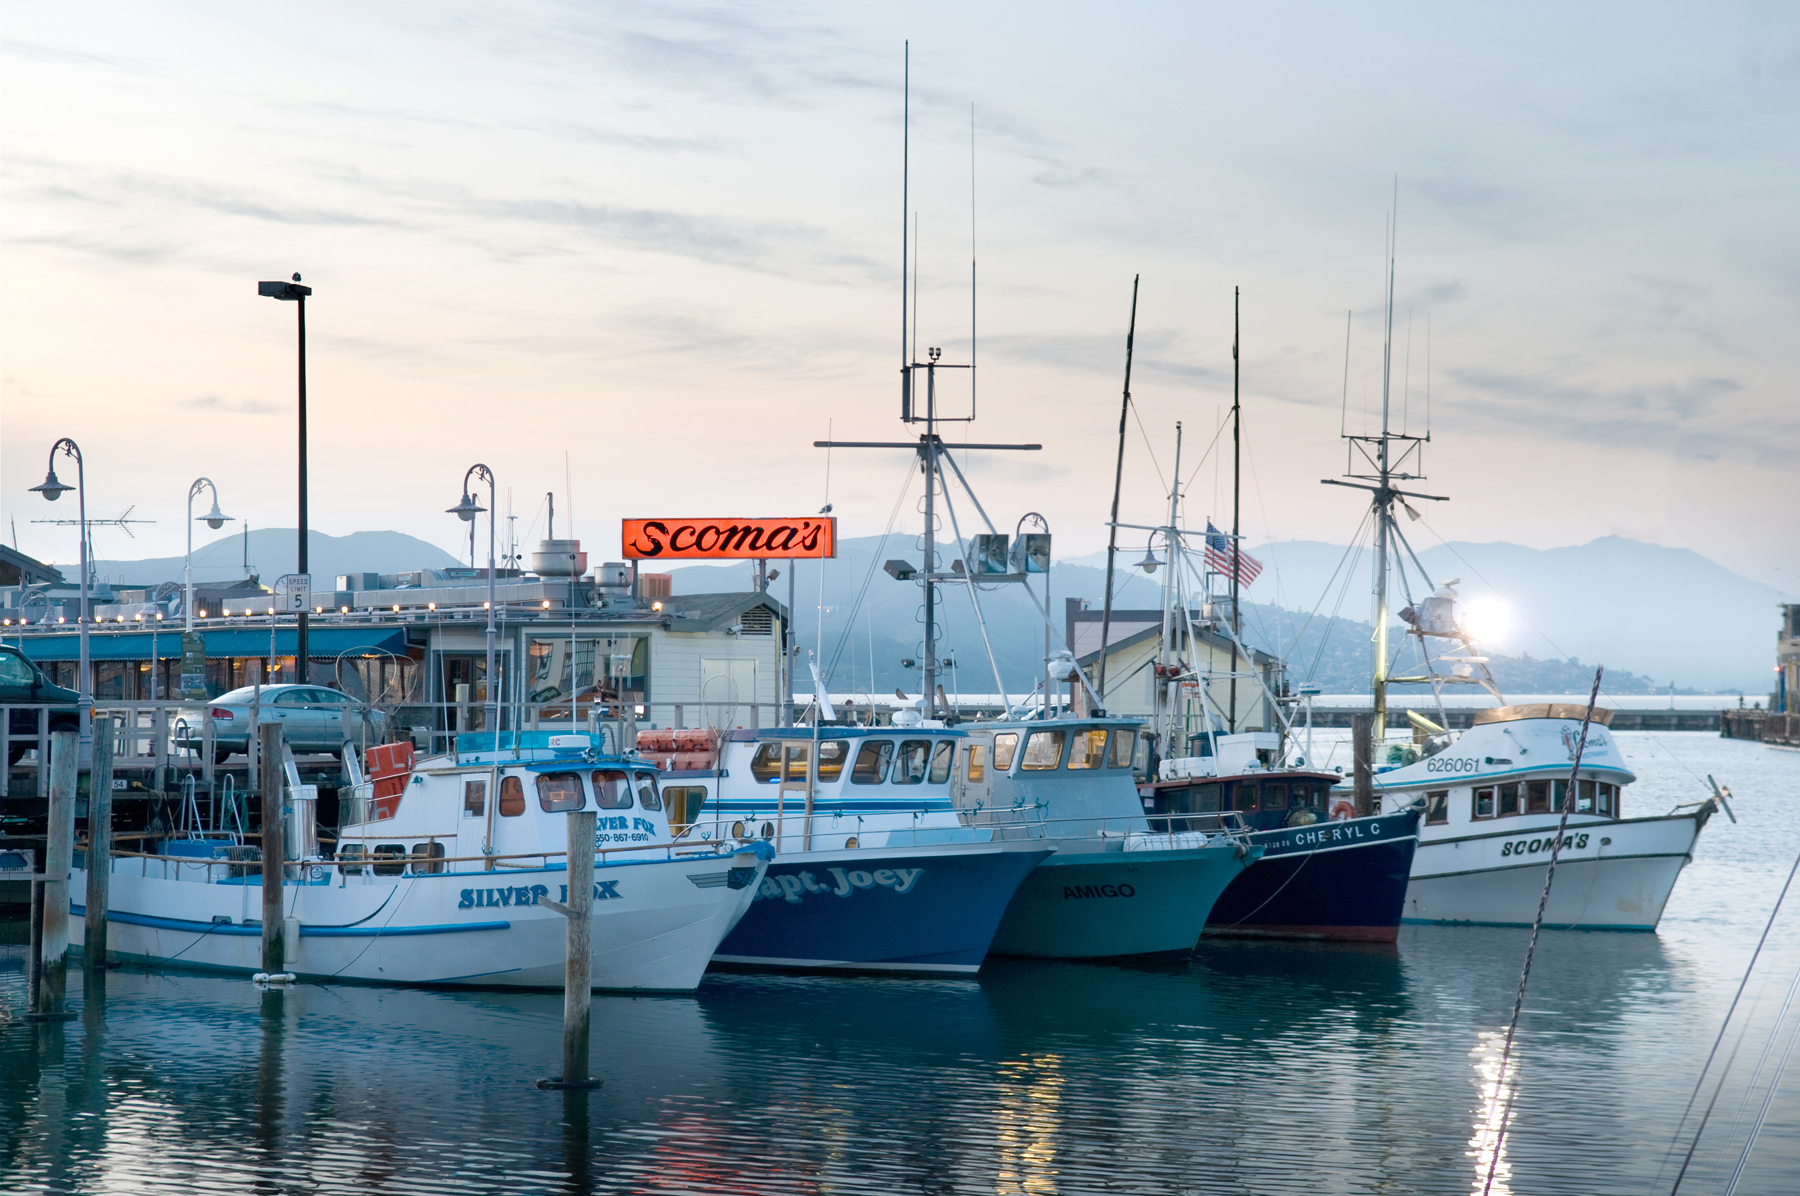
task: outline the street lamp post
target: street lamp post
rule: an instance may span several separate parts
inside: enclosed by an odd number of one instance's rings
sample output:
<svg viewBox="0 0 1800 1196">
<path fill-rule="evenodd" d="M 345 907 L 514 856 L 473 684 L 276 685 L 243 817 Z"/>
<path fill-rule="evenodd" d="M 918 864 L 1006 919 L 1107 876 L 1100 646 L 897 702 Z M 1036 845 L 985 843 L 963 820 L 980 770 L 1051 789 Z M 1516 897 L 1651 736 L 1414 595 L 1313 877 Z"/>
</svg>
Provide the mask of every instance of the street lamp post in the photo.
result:
<svg viewBox="0 0 1800 1196">
<path fill-rule="evenodd" d="M 312 288 L 300 285 L 301 275 L 296 272 L 290 281 L 259 281 L 259 296 L 297 302 L 298 322 L 298 527 L 297 574 L 308 575 L 308 501 L 307 414 L 305 301 Z M 303 684 L 308 683 L 309 627 L 310 594 L 299 610 L 296 661 L 296 682 Z"/>
<path fill-rule="evenodd" d="M 42 494 L 47 501 L 54 501 L 73 488 L 78 494 L 80 592 L 78 685 L 79 737 L 78 758 L 92 750 L 92 696 L 88 626 L 89 611 L 89 574 L 85 493 L 84 461 L 78 445 L 71 438 L 65 437 L 56 441 L 49 453 L 49 465 L 45 482 L 30 489 Z M 78 485 L 72 488 L 61 483 L 54 472 L 54 458 L 59 450 L 76 461 L 78 474 Z"/>
<path fill-rule="evenodd" d="M 478 463 L 466 471 L 460 503 L 447 511 L 472 524 L 477 514 L 486 511 L 490 516 L 490 538 L 486 639 L 486 728 L 496 733 L 495 748 L 499 746 L 497 683 L 495 659 L 496 649 L 496 535 L 494 511 L 496 507 L 497 490 L 494 476 L 487 466 Z M 471 478 L 488 480 L 490 488 L 490 506 L 483 509 L 469 492 Z"/>
<path fill-rule="evenodd" d="M 209 478 L 201 477 L 190 486 L 187 504 L 187 548 L 184 572 L 184 610 L 185 632 L 190 633 L 194 630 L 194 595 L 191 571 L 192 539 L 192 523 L 202 521 L 215 530 L 233 518 L 225 515 L 220 511 L 216 486 Z M 196 518 L 192 515 L 193 500 L 201 493 L 203 488 L 211 489 L 213 498 L 211 510 L 204 516 Z"/>
</svg>

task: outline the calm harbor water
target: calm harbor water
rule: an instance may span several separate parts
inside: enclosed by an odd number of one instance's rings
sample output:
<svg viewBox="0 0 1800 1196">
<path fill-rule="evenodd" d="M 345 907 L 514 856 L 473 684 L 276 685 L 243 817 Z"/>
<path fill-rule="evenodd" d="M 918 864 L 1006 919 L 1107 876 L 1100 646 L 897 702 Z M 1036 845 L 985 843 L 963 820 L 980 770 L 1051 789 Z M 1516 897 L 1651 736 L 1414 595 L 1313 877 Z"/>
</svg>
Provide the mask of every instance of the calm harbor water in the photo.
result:
<svg viewBox="0 0 1800 1196">
<path fill-rule="evenodd" d="M 0 946 L 0 1192 L 432 1193 L 693 1192 L 726 1193 L 1456 1193 L 1480 1190 L 1497 1120 L 1499 1052 L 1527 936 L 1525 931 L 1415 927 L 1392 948 L 1207 943 L 1190 964 L 1145 967 L 1000 961 L 966 982 L 715 974 L 691 997 L 595 999 L 594 1069 L 606 1085 L 590 1095 L 541 1092 L 532 1082 L 559 1069 L 560 994 L 426 992 L 318 985 L 267 995 L 245 980 L 125 971 L 69 985 L 76 1021 L 43 1028 L 21 1021 L 24 947 Z M 1639 779 L 1628 814 L 1700 799 L 1706 772 L 1733 787 L 1738 824 L 1714 818 L 1656 935 L 1547 932 L 1538 954 L 1516 1053 L 1516 1102 L 1494 1192 L 1578 1194 L 1668 1192 L 1665 1157 L 1701 1065 L 1800 842 L 1800 754 L 1700 735 L 1618 734 Z M 1745 996 L 1730 1074 L 1682 1192 L 1721 1192 L 1800 1016 L 1776 1017 L 1800 958 L 1800 909 L 1781 919 Z M 1800 1191 L 1800 1058 L 1777 1094 L 1738 1192 L 1770 1194 Z"/>
</svg>

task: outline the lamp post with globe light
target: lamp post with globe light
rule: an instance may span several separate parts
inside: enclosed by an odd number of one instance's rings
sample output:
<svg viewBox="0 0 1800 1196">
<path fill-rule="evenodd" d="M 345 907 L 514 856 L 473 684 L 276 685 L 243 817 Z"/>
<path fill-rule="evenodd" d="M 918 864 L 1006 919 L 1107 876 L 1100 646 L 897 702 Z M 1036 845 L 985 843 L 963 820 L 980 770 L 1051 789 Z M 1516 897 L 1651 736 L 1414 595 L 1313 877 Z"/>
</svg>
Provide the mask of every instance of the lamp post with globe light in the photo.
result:
<svg viewBox="0 0 1800 1196">
<path fill-rule="evenodd" d="M 90 675 L 90 657 L 88 627 L 89 609 L 89 571 L 85 498 L 84 462 L 81 451 L 74 440 L 65 436 L 52 445 L 45 482 L 30 489 L 42 494 L 47 501 L 54 501 L 73 488 L 78 494 L 80 610 L 77 622 L 79 637 L 78 691 L 79 733 L 78 758 L 91 751 L 93 702 Z M 70 487 L 60 482 L 54 471 L 54 459 L 59 450 L 76 461 L 78 481 L 76 487 Z"/>
<path fill-rule="evenodd" d="M 194 595 L 191 571 L 192 543 L 192 523 L 202 521 L 215 530 L 234 518 L 224 515 L 220 510 L 216 486 L 209 478 L 201 477 L 190 485 L 187 504 L 187 548 L 184 575 L 184 610 L 185 632 L 190 633 L 194 631 Z M 193 501 L 201 493 L 203 488 L 211 490 L 213 498 L 211 510 L 205 515 L 197 518 L 192 513 Z"/>
<path fill-rule="evenodd" d="M 477 463 L 466 472 L 460 503 L 445 512 L 455 514 L 464 521 L 472 523 L 476 516 L 485 510 L 490 516 L 490 539 L 486 639 L 486 729 L 496 733 L 495 747 L 498 747 L 498 718 L 497 679 L 495 671 L 496 636 L 496 594 L 495 569 L 496 534 L 494 512 L 496 505 L 497 490 L 494 476 L 487 466 Z M 490 485 L 490 503 L 488 508 L 482 508 L 470 493 L 470 479 L 485 479 Z"/>
</svg>

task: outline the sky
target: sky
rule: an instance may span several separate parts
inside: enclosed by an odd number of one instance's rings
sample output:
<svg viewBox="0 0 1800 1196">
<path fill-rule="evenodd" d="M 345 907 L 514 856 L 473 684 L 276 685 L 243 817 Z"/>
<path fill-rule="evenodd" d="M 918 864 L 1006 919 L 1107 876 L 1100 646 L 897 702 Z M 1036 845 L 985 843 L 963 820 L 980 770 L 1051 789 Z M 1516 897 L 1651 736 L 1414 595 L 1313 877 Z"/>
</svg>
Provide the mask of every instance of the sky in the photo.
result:
<svg viewBox="0 0 1800 1196">
<path fill-rule="evenodd" d="M 1002 531 L 1032 510 L 1049 520 L 1062 556 L 1105 545 L 1133 276 L 1141 278 L 1121 520 L 1161 521 L 1180 421 L 1186 519 L 1230 520 L 1233 288 L 1241 319 L 1242 525 L 1250 539 L 1348 542 L 1362 514 L 1358 494 L 1318 483 L 1345 470 L 1342 433 L 1379 424 L 1389 219 L 1395 217 L 1392 420 L 1423 434 L 1427 536 L 1553 548 L 1614 534 L 1693 550 L 1757 580 L 1800 593 L 1799 225 L 1791 214 L 1800 171 L 1800 11 L 1783 5 L 1281 4 L 699 6 L 674 4 L 27 4 L 0 0 L 0 510 L 9 542 L 42 559 L 74 560 L 71 497 L 52 509 L 30 493 L 58 436 L 82 446 L 91 516 L 154 521 L 95 529 L 100 557 L 180 553 L 188 483 L 212 477 L 228 513 L 261 528 L 295 525 L 294 306 L 256 297 L 256 281 L 303 274 L 308 301 L 311 526 L 330 533 L 401 530 L 458 552 L 463 526 L 447 514 L 470 464 L 490 464 L 521 541 L 544 535 L 544 493 L 596 561 L 615 555 L 621 516 L 810 514 L 831 501 L 846 537 L 917 525 L 904 451 L 813 449 L 819 438 L 910 439 L 898 419 L 903 237 L 916 217 L 917 347 L 969 362 L 974 257 L 978 420 L 948 438 L 1043 444 L 1039 453 L 968 452 L 970 480 Z M 911 39 L 910 186 L 902 203 L 902 57 Z M 943 408 L 968 411 L 969 372 L 944 372 Z"/>
</svg>

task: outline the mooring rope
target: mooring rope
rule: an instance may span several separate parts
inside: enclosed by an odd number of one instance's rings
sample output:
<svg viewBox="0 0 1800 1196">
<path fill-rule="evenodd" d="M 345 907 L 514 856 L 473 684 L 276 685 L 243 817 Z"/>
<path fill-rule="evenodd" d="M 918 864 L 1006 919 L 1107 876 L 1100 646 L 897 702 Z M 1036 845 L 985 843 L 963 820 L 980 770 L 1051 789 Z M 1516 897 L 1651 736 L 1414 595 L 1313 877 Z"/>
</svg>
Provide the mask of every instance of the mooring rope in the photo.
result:
<svg viewBox="0 0 1800 1196">
<path fill-rule="evenodd" d="M 1534 956 L 1544 918 L 1569 815 L 1576 802 L 1579 772 L 1604 670 L 1602 665 L 1596 671 L 1563 802 L 1557 832 L 1553 842 L 1544 885 L 1531 933 L 1499 1066 L 1497 1084 L 1505 1087 L 1507 1080 L 1507 1067 L 1514 1041 Z M 1488 1196 L 1501 1154 L 1517 1087 L 1516 1083 L 1507 1094 L 1492 1150 L 1482 1193 Z"/>
</svg>

